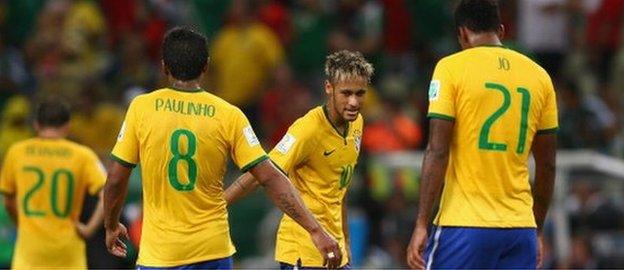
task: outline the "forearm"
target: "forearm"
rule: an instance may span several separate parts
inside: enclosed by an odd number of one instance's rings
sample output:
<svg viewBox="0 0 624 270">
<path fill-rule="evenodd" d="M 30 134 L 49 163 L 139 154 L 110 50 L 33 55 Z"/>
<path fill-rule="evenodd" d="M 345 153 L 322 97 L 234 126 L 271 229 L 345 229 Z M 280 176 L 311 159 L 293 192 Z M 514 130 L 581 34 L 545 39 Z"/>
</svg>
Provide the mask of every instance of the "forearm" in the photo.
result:
<svg viewBox="0 0 624 270">
<path fill-rule="evenodd" d="M 538 231 L 541 231 L 550 203 L 553 193 L 556 171 L 556 134 L 550 134 L 548 135 L 539 135 L 534 138 L 532 150 L 536 165 L 535 178 L 534 184 L 532 190 L 534 204 L 533 205 L 533 211 Z"/>
<path fill-rule="evenodd" d="M 305 206 L 298 193 L 289 181 L 283 174 L 277 173 L 275 176 L 262 183 L 267 190 L 267 194 L 277 207 L 294 220 L 310 233 L 319 229 L 320 225 L 309 210 Z"/>
<path fill-rule="evenodd" d="M 542 227 L 548 211 L 552 197 L 554 188 L 555 173 L 555 169 L 554 165 L 550 165 L 540 168 L 536 168 L 536 174 L 535 183 L 533 187 L 533 201 L 534 199 L 533 211 L 538 230 L 541 231 Z"/>
<path fill-rule="evenodd" d="M 17 211 L 15 199 L 15 195 L 5 195 L 5 197 L 4 202 L 6 211 L 13 223 L 17 226 L 18 224 Z"/>
<path fill-rule="evenodd" d="M 346 196 L 345 194 L 345 199 L 343 200 L 342 213 L 342 228 L 345 241 L 345 247 L 347 251 L 348 256 L 348 260 L 351 261 L 352 260 L 351 256 L 350 241 L 350 236 L 349 225 L 347 209 L 347 203 Z"/>
<path fill-rule="evenodd" d="M 434 204 L 439 198 L 447 167 L 448 161 L 448 150 L 442 149 L 435 149 L 427 148 L 423 163 L 423 168 L 420 189 L 418 213 L 416 223 L 417 227 L 426 228 L 429 223 Z"/>
<path fill-rule="evenodd" d="M 106 228 L 115 228 L 118 224 L 120 217 L 121 211 L 125 198 L 127 191 L 127 181 L 123 181 L 118 178 L 109 178 L 106 183 L 104 190 L 104 200 L 103 204 L 104 208 L 104 224 Z"/>
<path fill-rule="evenodd" d="M 260 185 L 251 174 L 247 172 L 239 177 L 239 178 L 226 189 L 225 194 L 225 199 L 228 205 L 233 203 L 246 196 L 253 191 Z"/>
<path fill-rule="evenodd" d="M 88 222 L 87 225 L 88 228 L 91 233 L 95 233 L 102 224 L 104 215 L 103 204 L 103 192 L 99 192 L 101 193 L 98 193 L 98 201 L 97 205 Z"/>
</svg>

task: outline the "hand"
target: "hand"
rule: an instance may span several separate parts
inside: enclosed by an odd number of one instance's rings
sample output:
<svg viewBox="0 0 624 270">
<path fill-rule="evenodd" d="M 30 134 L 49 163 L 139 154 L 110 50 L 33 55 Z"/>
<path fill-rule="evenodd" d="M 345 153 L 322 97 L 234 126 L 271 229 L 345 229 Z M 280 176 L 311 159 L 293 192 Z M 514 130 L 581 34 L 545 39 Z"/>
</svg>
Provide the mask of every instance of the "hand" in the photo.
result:
<svg viewBox="0 0 624 270">
<path fill-rule="evenodd" d="M 77 232 L 80 237 L 85 240 L 89 239 L 95 232 L 95 230 L 91 229 L 86 225 L 80 222 L 76 221 L 74 224 Z"/>
<path fill-rule="evenodd" d="M 126 257 L 127 253 L 127 247 L 123 240 L 124 239 L 128 239 L 128 235 L 126 227 L 123 224 L 119 223 L 115 227 L 111 228 L 106 228 L 106 245 L 109 252 L 110 253 L 118 257 Z"/>
<path fill-rule="evenodd" d="M 423 254 L 425 249 L 428 235 L 426 227 L 417 227 L 414 232 L 411 239 L 410 243 L 407 249 L 407 260 L 408 266 L 412 269 L 425 269 L 425 263 L 423 258 Z"/>
<path fill-rule="evenodd" d="M 538 233 L 537 259 L 537 266 L 536 266 L 538 269 L 541 268 L 543 260 L 544 251 L 542 250 L 544 249 L 543 244 L 543 235 L 540 233 Z"/>
<path fill-rule="evenodd" d="M 342 261 L 342 254 L 339 246 L 337 241 L 324 230 L 320 228 L 312 232 L 311 235 L 313 241 L 318 250 L 323 254 L 324 260 L 323 265 L 330 269 L 337 269 L 340 265 Z"/>
</svg>

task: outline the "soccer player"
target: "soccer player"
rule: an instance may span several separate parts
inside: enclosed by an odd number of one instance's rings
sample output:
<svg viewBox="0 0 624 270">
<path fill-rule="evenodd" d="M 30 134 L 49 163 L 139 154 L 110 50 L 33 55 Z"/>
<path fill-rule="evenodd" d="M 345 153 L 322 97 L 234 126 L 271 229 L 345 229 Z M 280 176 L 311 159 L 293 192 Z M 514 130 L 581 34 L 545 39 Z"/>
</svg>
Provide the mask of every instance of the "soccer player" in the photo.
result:
<svg viewBox="0 0 624 270">
<path fill-rule="evenodd" d="M 17 239 L 11 268 L 18 269 L 46 268 L 69 269 L 76 268 L 87 269 L 85 239 L 93 235 L 103 222 L 102 199 L 86 225 L 79 222 L 84 199 L 87 192 L 93 195 L 101 195 L 100 191 L 105 181 L 105 170 L 96 155 L 91 149 L 65 139 L 69 129 L 70 112 L 66 104 L 56 101 L 46 101 L 37 106 L 34 127 L 37 133 L 37 137 L 16 143 L 9 148 L 0 175 L 0 190 L 4 195 L 4 201 L 7 212 L 17 227 Z"/>
<path fill-rule="evenodd" d="M 346 216 L 346 195 L 359 154 L 363 128 L 363 119 L 359 112 L 374 69 L 359 52 L 341 51 L 332 54 L 327 57 L 325 64 L 327 103 L 311 110 L 292 125 L 284 137 L 269 154 L 270 158 L 287 174 L 301 195 L 306 205 L 320 222 L 339 242 L 345 255 L 339 267 L 349 268 L 350 256 L 348 226 Z M 281 269 L 292 269 L 319 268 L 324 265 L 322 254 L 315 250 L 313 242 L 302 227 L 294 222 L 292 218 L 286 216 L 282 218 L 277 237 L 275 257 L 280 264 Z M 245 173 L 226 190 L 226 200 L 231 203 L 239 199 L 259 185 L 252 174 Z"/>
<path fill-rule="evenodd" d="M 525 56 L 501 45 L 504 29 L 501 24 L 498 5 L 495 0 L 461 0 L 454 13 L 459 41 L 463 51 L 444 58 L 437 63 L 429 89 L 430 140 L 424 157 L 419 207 L 415 228 L 407 253 L 407 262 L 411 268 L 498 268 L 534 269 L 538 266 L 542 228 L 551 198 L 555 175 L 556 133 L 558 126 L 556 99 L 551 79 L 545 70 Z M 427 228 L 434 203 L 439 197 L 443 188 L 433 234 L 426 246 Z M 532 188 L 529 182 L 528 157 L 531 151 L 536 161 L 535 181 Z"/>
<path fill-rule="evenodd" d="M 206 38 L 187 28 L 175 28 L 166 34 L 163 44 L 162 68 L 170 83 L 170 87 L 136 97 L 130 105 L 112 154 L 115 161 L 110 168 L 104 191 L 106 246 L 113 255 L 126 256 L 126 247 L 120 238 L 127 237 L 127 230 L 118 220 L 127 190 L 128 178 L 132 167 L 141 162 L 143 193 L 143 224 L 137 265 L 141 268 L 184 267 L 207 269 L 232 269 L 232 256 L 235 250 L 230 237 L 227 208 L 223 192 L 223 177 L 229 155 L 244 173 L 248 171 L 266 187 L 269 195 L 276 205 L 303 226 L 313 239 L 315 245 L 328 261 L 329 266 L 337 266 L 342 256 L 337 241 L 322 228 L 305 206 L 287 178 L 269 161 L 245 115 L 236 107 L 202 89 L 200 83 L 207 70 L 208 55 Z"/>
</svg>

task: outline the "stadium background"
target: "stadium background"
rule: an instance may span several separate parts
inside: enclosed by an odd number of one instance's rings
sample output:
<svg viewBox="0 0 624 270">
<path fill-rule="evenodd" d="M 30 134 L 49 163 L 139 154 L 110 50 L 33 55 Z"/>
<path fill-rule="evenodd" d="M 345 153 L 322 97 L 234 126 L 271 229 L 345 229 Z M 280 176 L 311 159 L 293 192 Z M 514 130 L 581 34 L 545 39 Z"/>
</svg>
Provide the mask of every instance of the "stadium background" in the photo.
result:
<svg viewBox="0 0 624 270">
<path fill-rule="evenodd" d="M 31 111 L 35 100 L 47 96 L 64 96 L 73 104 L 74 113 L 71 124 L 71 139 L 94 148 L 106 165 L 127 105 L 134 96 L 167 85 L 160 71 L 159 51 L 163 35 L 173 25 L 191 25 L 209 37 L 211 48 L 210 76 L 205 80 L 206 89 L 241 107 L 250 119 L 266 150 L 271 149 L 292 121 L 312 107 L 323 102 L 323 61 L 328 52 L 343 49 L 360 50 L 375 65 L 376 73 L 363 111 L 366 121 L 362 153 L 349 197 L 354 265 L 366 267 L 404 267 L 405 247 L 410 238 L 417 199 L 419 171 L 417 167 L 394 167 L 375 157 L 406 151 L 416 153 L 426 146 L 427 123 L 425 118 L 428 81 L 437 60 L 458 50 L 452 19 L 452 0 L 260 0 L 247 2 L 239 0 L 1 0 L 0 8 L 0 156 L 12 142 L 33 136 Z M 545 67 L 553 78 L 559 101 L 560 124 L 559 147 L 568 150 L 589 149 L 620 161 L 624 155 L 623 103 L 624 99 L 624 49 L 623 44 L 624 0 L 502 0 L 501 11 L 507 33 L 505 45 L 531 56 Z M 552 250 L 552 221 L 547 224 L 546 267 L 585 268 L 624 266 L 624 187 L 621 180 L 595 172 L 579 170 L 570 173 L 563 207 L 570 231 L 569 259 L 558 258 Z M 272 267 L 274 233 L 280 215 L 261 192 L 256 192 L 230 209 L 232 232 L 238 252 L 234 259 L 239 267 Z M 107 257 L 101 233 L 88 244 L 90 267 L 133 267 L 133 258 L 117 260 Z M 124 218 L 136 237 L 140 214 L 140 175 L 134 171 Z M 0 212 L 0 266 L 9 267 L 15 232 L 3 208 Z M 240 174 L 232 165 L 225 182 L 230 182 Z"/>
</svg>

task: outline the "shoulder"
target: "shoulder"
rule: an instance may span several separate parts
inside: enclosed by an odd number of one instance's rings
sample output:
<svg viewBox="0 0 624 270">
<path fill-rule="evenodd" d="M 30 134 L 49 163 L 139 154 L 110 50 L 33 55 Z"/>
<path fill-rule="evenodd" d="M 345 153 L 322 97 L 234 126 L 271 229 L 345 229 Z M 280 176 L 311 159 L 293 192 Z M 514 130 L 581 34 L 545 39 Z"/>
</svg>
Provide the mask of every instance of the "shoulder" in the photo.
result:
<svg viewBox="0 0 624 270">
<path fill-rule="evenodd" d="M 7 150 L 5 155 L 5 159 L 6 159 L 20 152 L 23 152 L 23 149 L 27 147 L 32 144 L 33 140 L 34 139 L 28 139 L 17 142 L 16 142 L 9 146 Z"/>
<path fill-rule="evenodd" d="M 85 145 L 80 144 L 72 141 L 67 140 L 63 142 L 82 159 L 87 160 L 92 160 L 97 159 L 97 155 L 92 149 Z"/>
</svg>

